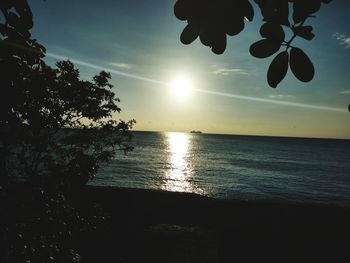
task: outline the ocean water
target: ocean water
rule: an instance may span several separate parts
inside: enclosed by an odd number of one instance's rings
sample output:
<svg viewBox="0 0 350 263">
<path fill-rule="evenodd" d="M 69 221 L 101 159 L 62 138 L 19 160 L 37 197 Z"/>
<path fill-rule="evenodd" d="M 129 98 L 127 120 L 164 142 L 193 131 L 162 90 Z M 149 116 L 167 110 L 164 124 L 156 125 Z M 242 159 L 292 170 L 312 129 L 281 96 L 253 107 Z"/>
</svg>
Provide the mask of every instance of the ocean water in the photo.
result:
<svg viewBox="0 0 350 263">
<path fill-rule="evenodd" d="M 103 166 L 91 184 L 152 189 L 160 189 L 172 191 L 192 192 L 216 198 L 249 200 L 258 199 L 307 203 L 318 203 L 350 206 L 350 140 L 338 140 L 268 137 L 178 133 L 134 132 L 133 143 L 135 150 L 125 155 L 120 151 L 110 163 Z"/>
</svg>

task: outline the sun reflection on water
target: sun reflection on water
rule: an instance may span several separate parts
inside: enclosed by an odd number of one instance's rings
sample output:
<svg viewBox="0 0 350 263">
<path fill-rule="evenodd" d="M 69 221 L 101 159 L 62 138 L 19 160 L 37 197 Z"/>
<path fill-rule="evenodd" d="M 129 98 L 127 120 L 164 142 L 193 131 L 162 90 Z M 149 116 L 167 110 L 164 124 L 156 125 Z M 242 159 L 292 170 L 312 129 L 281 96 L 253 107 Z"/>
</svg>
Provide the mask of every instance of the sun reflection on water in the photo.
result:
<svg viewBox="0 0 350 263">
<path fill-rule="evenodd" d="M 168 161 L 170 166 L 167 170 L 165 174 L 163 189 L 169 191 L 188 192 L 203 193 L 201 189 L 196 186 L 191 180 L 193 176 L 193 171 L 190 154 L 191 142 L 190 134 L 170 132 L 166 133 L 166 137 L 168 152 Z"/>
</svg>

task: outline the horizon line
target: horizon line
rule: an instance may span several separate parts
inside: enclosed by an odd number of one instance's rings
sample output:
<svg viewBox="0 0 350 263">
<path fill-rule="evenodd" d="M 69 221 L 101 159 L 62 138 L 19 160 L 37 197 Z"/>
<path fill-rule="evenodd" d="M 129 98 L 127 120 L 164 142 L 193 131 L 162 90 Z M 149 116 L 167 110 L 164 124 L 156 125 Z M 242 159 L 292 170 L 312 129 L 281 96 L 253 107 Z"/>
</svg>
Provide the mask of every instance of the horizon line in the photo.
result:
<svg viewBox="0 0 350 263">
<path fill-rule="evenodd" d="M 217 135 L 238 136 L 259 137 L 266 137 L 287 138 L 308 139 L 314 139 L 335 140 L 350 140 L 350 136 L 349 138 L 339 137 L 316 137 L 298 136 L 278 135 L 257 134 L 249 134 L 229 133 L 211 132 L 207 132 L 199 130 L 199 131 L 203 132 L 202 133 L 198 135 Z M 143 132 L 164 133 L 180 133 L 191 134 L 191 132 L 189 131 L 173 131 L 147 130 L 132 129 L 129 131 L 134 132 Z"/>
</svg>

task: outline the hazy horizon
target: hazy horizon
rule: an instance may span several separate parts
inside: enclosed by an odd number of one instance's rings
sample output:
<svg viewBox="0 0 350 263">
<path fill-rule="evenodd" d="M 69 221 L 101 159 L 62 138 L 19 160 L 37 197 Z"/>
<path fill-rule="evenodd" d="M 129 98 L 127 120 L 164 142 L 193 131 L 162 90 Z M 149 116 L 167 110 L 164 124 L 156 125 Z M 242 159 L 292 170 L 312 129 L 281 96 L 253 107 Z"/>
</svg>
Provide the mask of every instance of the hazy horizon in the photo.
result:
<svg viewBox="0 0 350 263">
<path fill-rule="evenodd" d="M 324 138 L 326 137 L 313 137 L 293 136 L 283 136 L 275 135 L 255 134 L 248 134 L 228 133 L 218 133 L 208 132 L 201 130 L 190 130 L 186 131 L 178 130 L 179 131 L 166 130 L 162 131 L 158 130 L 145 130 L 133 129 L 130 131 L 135 132 L 141 132 L 160 133 L 191 133 L 191 131 L 200 131 L 202 135 L 203 134 L 208 135 L 222 135 L 233 136 L 237 136 L 266 137 L 286 138 L 306 139 L 322 139 L 329 140 L 327 139 L 334 140 L 350 140 L 350 139 L 346 138 L 334 138 L 330 137 Z"/>
</svg>

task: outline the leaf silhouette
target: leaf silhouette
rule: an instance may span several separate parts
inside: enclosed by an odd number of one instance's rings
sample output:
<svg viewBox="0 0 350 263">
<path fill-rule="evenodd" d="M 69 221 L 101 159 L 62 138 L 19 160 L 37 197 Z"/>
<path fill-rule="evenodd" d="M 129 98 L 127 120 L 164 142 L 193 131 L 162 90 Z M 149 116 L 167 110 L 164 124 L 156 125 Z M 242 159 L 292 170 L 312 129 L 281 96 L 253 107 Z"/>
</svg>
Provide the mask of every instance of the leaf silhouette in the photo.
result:
<svg viewBox="0 0 350 263">
<path fill-rule="evenodd" d="M 293 32 L 300 37 L 301 37 L 307 40 L 312 40 L 315 36 L 312 32 L 313 29 L 312 26 L 299 26 L 294 28 L 293 27 Z"/>
<path fill-rule="evenodd" d="M 265 58 L 270 56 L 277 52 L 280 48 L 280 43 L 277 42 L 270 39 L 263 39 L 261 40 L 256 42 L 251 45 L 249 50 L 251 55 L 258 58 Z"/>
<path fill-rule="evenodd" d="M 319 10 L 321 6 L 321 0 L 306 0 L 308 1 L 302 0 L 294 0 L 293 8 L 294 10 L 293 15 L 293 19 L 296 24 L 301 22 L 307 18 L 310 15 L 318 11 L 320 11 Z"/>
<path fill-rule="evenodd" d="M 250 2 L 246 1 L 245 3 L 246 3 L 244 7 L 245 11 L 245 17 L 250 21 L 252 21 L 254 17 L 254 9 Z"/>
<path fill-rule="evenodd" d="M 267 22 L 270 22 L 280 24 L 287 26 L 291 26 L 288 18 L 289 16 L 289 8 L 288 1 L 286 0 L 254 0 L 259 6 L 261 10 L 261 12 L 264 18 L 263 20 Z"/>
<path fill-rule="evenodd" d="M 199 28 L 192 23 L 189 23 L 184 29 L 180 37 L 181 42 L 186 45 L 192 43 L 199 35 Z"/>
<path fill-rule="evenodd" d="M 262 37 L 267 38 L 281 42 L 285 39 L 285 34 L 283 29 L 281 25 L 269 22 L 264 24 L 263 24 L 261 28 L 260 29 L 260 33 Z"/>
<path fill-rule="evenodd" d="M 226 34 L 217 34 L 215 38 L 213 39 L 212 52 L 218 55 L 222 54 L 225 51 L 227 43 L 227 39 Z"/>
<path fill-rule="evenodd" d="M 244 29 L 244 25 L 245 25 L 243 20 L 238 20 L 234 23 L 231 22 L 233 21 L 227 21 L 225 25 L 226 33 L 231 36 L 237 35 L 238 34 Z"/>
<path fill-rule="evenodd" d="M 212 44 L 213 32 L 208 29 L 204 30 L 200 33 L 200 40 L 203 45 L 207 46 L 211 46 Z"/>
<path fill-rule="evenodd" d="M 251 4 L 248 0 L 220 0 L 216 1 L 208 0 L 177 0 L 174 7 L 174 12 L 176 17 L 181 20 L 187 20 L 188 24 L 181 34 L 181 42 L 185 44 L 190 44 L 199 36 L 202 43 L 206 46 L 210 47 L 215 54 L 222 54 L 226 48 L 226 35 L 234 36 L 239 34 L 244 29 L 245 21 L 246 20 L 252 21 L 254 16 L 254 10 Z"/>
<path fill-rule="evenodd" d="M 276 88 L 279 83 L 283 80 L 287 73 L 288 69 L 289 53 L 286 51 L 280 53 L 274 58 L 269 67 L 267 75 L 268 84 L 273 88 Z"/>
<path fill-rule="evenodd" d="M 176 17 L 181 20 L 186 20 L 188 24 L 183 31 L 181 35 L 181 42 L 185 44 L 191 44 L 198 36 L 202 44 L 210 48 L 213 53 L 218 54 L 223 54 L 227 46 L 227 37 L 237 35 L 244 30 L 246 21 L 253 21 L 255 9 L 252 5 L 252 1 L 257 4 L 261 12 L 264 22 L 260 29 L 260 34 L 262 39 L 252 44 L 249 49 L 250 54 L 257 58 L 266 58 L 276 54 L 276 56 L 270 64 L 267 76 L 268 82 L 271 87 L 277 87 L 285 76 L 290 65 L 293 74 L 301 81 L 308 82 L 313 79 L 315 72 L 314 65 L 307 55 L 300 48 L 294 48 L 294 40 L 300 38 L 307 40 L 312 40 L 315 36 L 312 26 L 306 24 L 306 20 L 311 17 L 315 17 L 313 14 L 319 11 L 322 5 L 330 3 L 333 0 L 219 0 L 215 1 L 211 0 L 175 0 L 174 12 Z M 288 53 L 279 51 L 283 45 Z M 287 27 L 293 34 L 286 34 Z"/>
<path fill-rule="evenodd" d="M 15 28 L 19 27 L 21 24 L 20 17 L 16 14 L 13 12 L 9 12 L 7 16 L 8 22 L 9 25 Z"/>
<path fill-rule="evenodd" d="M 303 82 L 308 82 L 312 80 L 314 76 L 315 72 L 315 70 L 313 64 L 307 55 L 299 48 L 292 48 L 290 54 L 290 66 L 292 71 L 296 78 Z"/>
<path fill-rule="evenodd" d="M 192 1 L 177 1 L 174 6 L 174 13 L 176 17 L 180 20 L 184 20 L 188 19 L 191 15 L 193 11 L 194 8 L 193 3 Z"/>
</svg>

